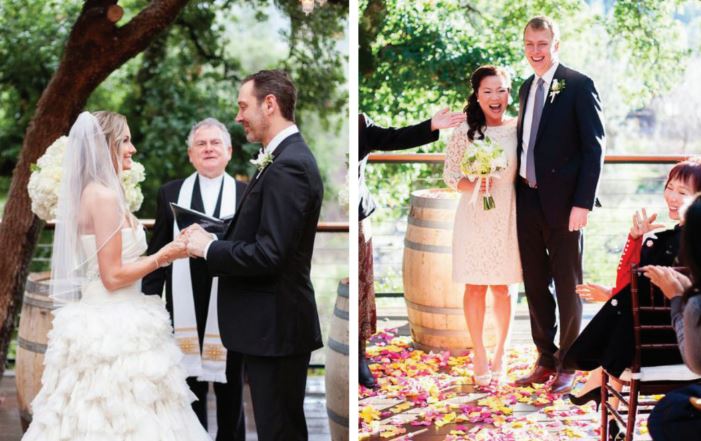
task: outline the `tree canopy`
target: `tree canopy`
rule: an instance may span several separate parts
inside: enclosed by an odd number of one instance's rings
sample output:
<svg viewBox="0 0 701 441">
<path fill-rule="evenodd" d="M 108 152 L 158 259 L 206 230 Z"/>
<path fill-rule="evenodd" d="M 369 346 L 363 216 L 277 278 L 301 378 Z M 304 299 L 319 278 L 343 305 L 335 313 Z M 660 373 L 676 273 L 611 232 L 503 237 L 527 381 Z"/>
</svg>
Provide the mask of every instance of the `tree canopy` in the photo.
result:
<svg viewBox="0 0 701 441">
<path fill-rule="evenodd" d="M 242 128 L 234 123 L 236 110 L 235 99 L 239 81 L 253 71 L 247 69 L 282 68 L 290 73 L 298 89 L 298 119 L 312 148 L 318 147 L 327 186 L 339 187 L 337 169 L 348 146 L 341 134 L 347 109 L 344 46 L 348 2 L 329 2 L 309 15 L 303 13 L 298 0 L 191 0 L 170 28 L 160 36 L 142 53 L 117 70 L 92 93 L 86 106 L 88 110 L 104 109 L 117 111 L 127 116 L 138 153 L 136 159 L 145 165 L 148 176 L 142 187 L 146 199 L 138 215 L 149 218 L 154 215 L 155 193 L 163 182 L 183 176 L 192 170 L 186 156 L 186 136 L 194 122 L 209 116 L 216 117 L 226 124 L 231 132 L 235 153 L 228 172 L 248 176 L 252 169 L 248 161 L 258 147 L 246 143 Z M 40 96 L 57 67 L 67 38 L 81 9 L 82 1 L 4 0 L 0 4 L 0 133 L 0 176 L 9 176 L 15 166 L 25 132 Z M 149 2 L 143 0 L 123 0 L 118 3 L 125 10 L 121 23 L 126 22 Z M 327 152 L 328 138 L 337 140 L 331 152 Z M 252 43 L 258 39 L 269 45 L 257 47 Z M 260 23 L 278 28 L 268 29 L 261 29 Z M 250 47 L 249 52 L 240 52 L 239 47 Z"/>
</svg>

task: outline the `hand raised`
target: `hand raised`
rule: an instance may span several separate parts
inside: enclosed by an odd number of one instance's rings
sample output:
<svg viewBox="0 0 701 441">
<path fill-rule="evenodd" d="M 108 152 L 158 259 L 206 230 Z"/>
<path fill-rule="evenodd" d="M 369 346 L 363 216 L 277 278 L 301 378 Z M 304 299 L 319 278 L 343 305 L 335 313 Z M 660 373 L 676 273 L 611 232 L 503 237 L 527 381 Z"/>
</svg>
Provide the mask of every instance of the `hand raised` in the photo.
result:
<svg viewBox="0 0 701 441">
<path fill-rule="evenodd" d="M 466 114 L 461 112 L 450 112 L 450 108 L 444 108 L 439 111 L 432 117 L 431 122 L 431 130 L 443 129 L 456 127 L 466 120 Z"/>
<path fill-rule="evenodd" d="M 632 226 L 630 230 L 630 236 L 635 239 L 637 239 L 641 237 L 645 234 L 656 229 L 664 227 L 664 224 L 656 224 L 654 223 L 657 217 L 657 213 L 652 213 L 649 217 L 646 211 L 643 207 L 640 214 L 637 210 L 635 213 L 632 220 Z"/>
</svg>

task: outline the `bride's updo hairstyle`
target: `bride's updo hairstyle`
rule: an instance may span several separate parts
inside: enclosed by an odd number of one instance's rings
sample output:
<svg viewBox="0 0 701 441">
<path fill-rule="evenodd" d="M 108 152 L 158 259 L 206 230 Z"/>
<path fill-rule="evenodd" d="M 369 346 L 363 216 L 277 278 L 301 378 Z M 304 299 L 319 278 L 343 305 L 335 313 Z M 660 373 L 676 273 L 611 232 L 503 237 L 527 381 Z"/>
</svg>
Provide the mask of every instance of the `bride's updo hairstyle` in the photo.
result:
<svg viewBox="0 0 701 441">
<path fill-rule="evenodd" d="M 97 120 L 105 136 L 107 144 L 109 147 L 112 161 L 118 174 L 122 172 L 121 165 L 121 146 L 122 142 L 121 135 L 123 133 L 127 123 L 126 117 L 118 113 L 106 111 L 97 111 L 92 113 Z"/>
<path fill-rule="evenodd" d="M 480 139 L 484 139 L 484 130 L 486 126 L 486 118 L 477 100 L 479 87 L 484 78 L 492 76 L 501 76 L 509 85 L 509 93 L 510 91 L 511 78 L 507 71 L 502 68 L 491 65 L 485 65 L 478 68 L 474 71 L 470 79 L 472 91 L 468 98 L 467 104 L 463 110 L 467 114 L 468 134 L 469 141 L 474 141 L 475 138 Z"/>
</svg>

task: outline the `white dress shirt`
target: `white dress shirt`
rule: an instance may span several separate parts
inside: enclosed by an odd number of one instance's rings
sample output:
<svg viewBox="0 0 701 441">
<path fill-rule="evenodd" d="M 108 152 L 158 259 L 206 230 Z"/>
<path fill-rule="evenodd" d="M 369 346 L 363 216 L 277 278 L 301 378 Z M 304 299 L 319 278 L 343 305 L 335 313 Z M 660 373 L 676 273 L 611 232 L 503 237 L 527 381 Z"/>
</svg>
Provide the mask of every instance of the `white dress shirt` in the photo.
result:
<svg viewBox="0 0 701 441">
<path fill-rule="evenodd" d="M 526 179 L 527 177 L 526 166 L 527 156 L 527 152 L 530 147 L 529 144 L 533 114 L 533 110 L 538 80 L 541 77 L 535 76 L 531 85 L 526 105 L 526 110 L 523 121 L 522 145 L 521 160 L 519 172 L 520 176 Z M 544 93 L 543 107 L 548 98 L 548 94 L 555 72 L 559 65 L 559 61 L 556 61 L 546 73 L 542 77 L 543 81 Z"/>
<path fill-rule="evenodd" d="M 277 133 L 266 146 L 263 147 L 263 152 L 272 154 L 277 147 L 287 138 L 292 135 L 299 132 L 299 128 L 294 124 Z M 208 243 L 205 247 L 203 251 L 203 257 L 206 261 L 208 251 L 212 243 L 218 239 L 213 233 L 213 240 Z"/>
<path fill-rule="evenodd" d="M 223 180 L 224 174 L 214 178 L 209 178 L 199 174 L 198 175 L 200 187 L 200 191 L 205 212 L 206 215 L 212 216 L 215 210 L 217 201 Z"/>
</svg>

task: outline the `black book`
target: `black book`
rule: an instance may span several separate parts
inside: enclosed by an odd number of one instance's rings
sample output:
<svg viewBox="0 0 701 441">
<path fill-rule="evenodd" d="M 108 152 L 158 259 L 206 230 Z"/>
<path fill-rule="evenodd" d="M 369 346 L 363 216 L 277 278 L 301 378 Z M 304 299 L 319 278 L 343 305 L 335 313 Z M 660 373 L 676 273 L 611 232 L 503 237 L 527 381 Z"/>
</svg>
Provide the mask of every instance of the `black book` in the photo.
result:
<svg viewBox="0 0 701 441">
<path fill-rule="evenodd" d="M 179 229 L 182 230 L 195 223 L 196 223 L 203 227 L 207 231 L 219 235 L 225 233 L 233 216 L 221 219 L 209 216 L 204 213 L 181 206 L 171 201 L 170 206 Z"/>
</svg>

